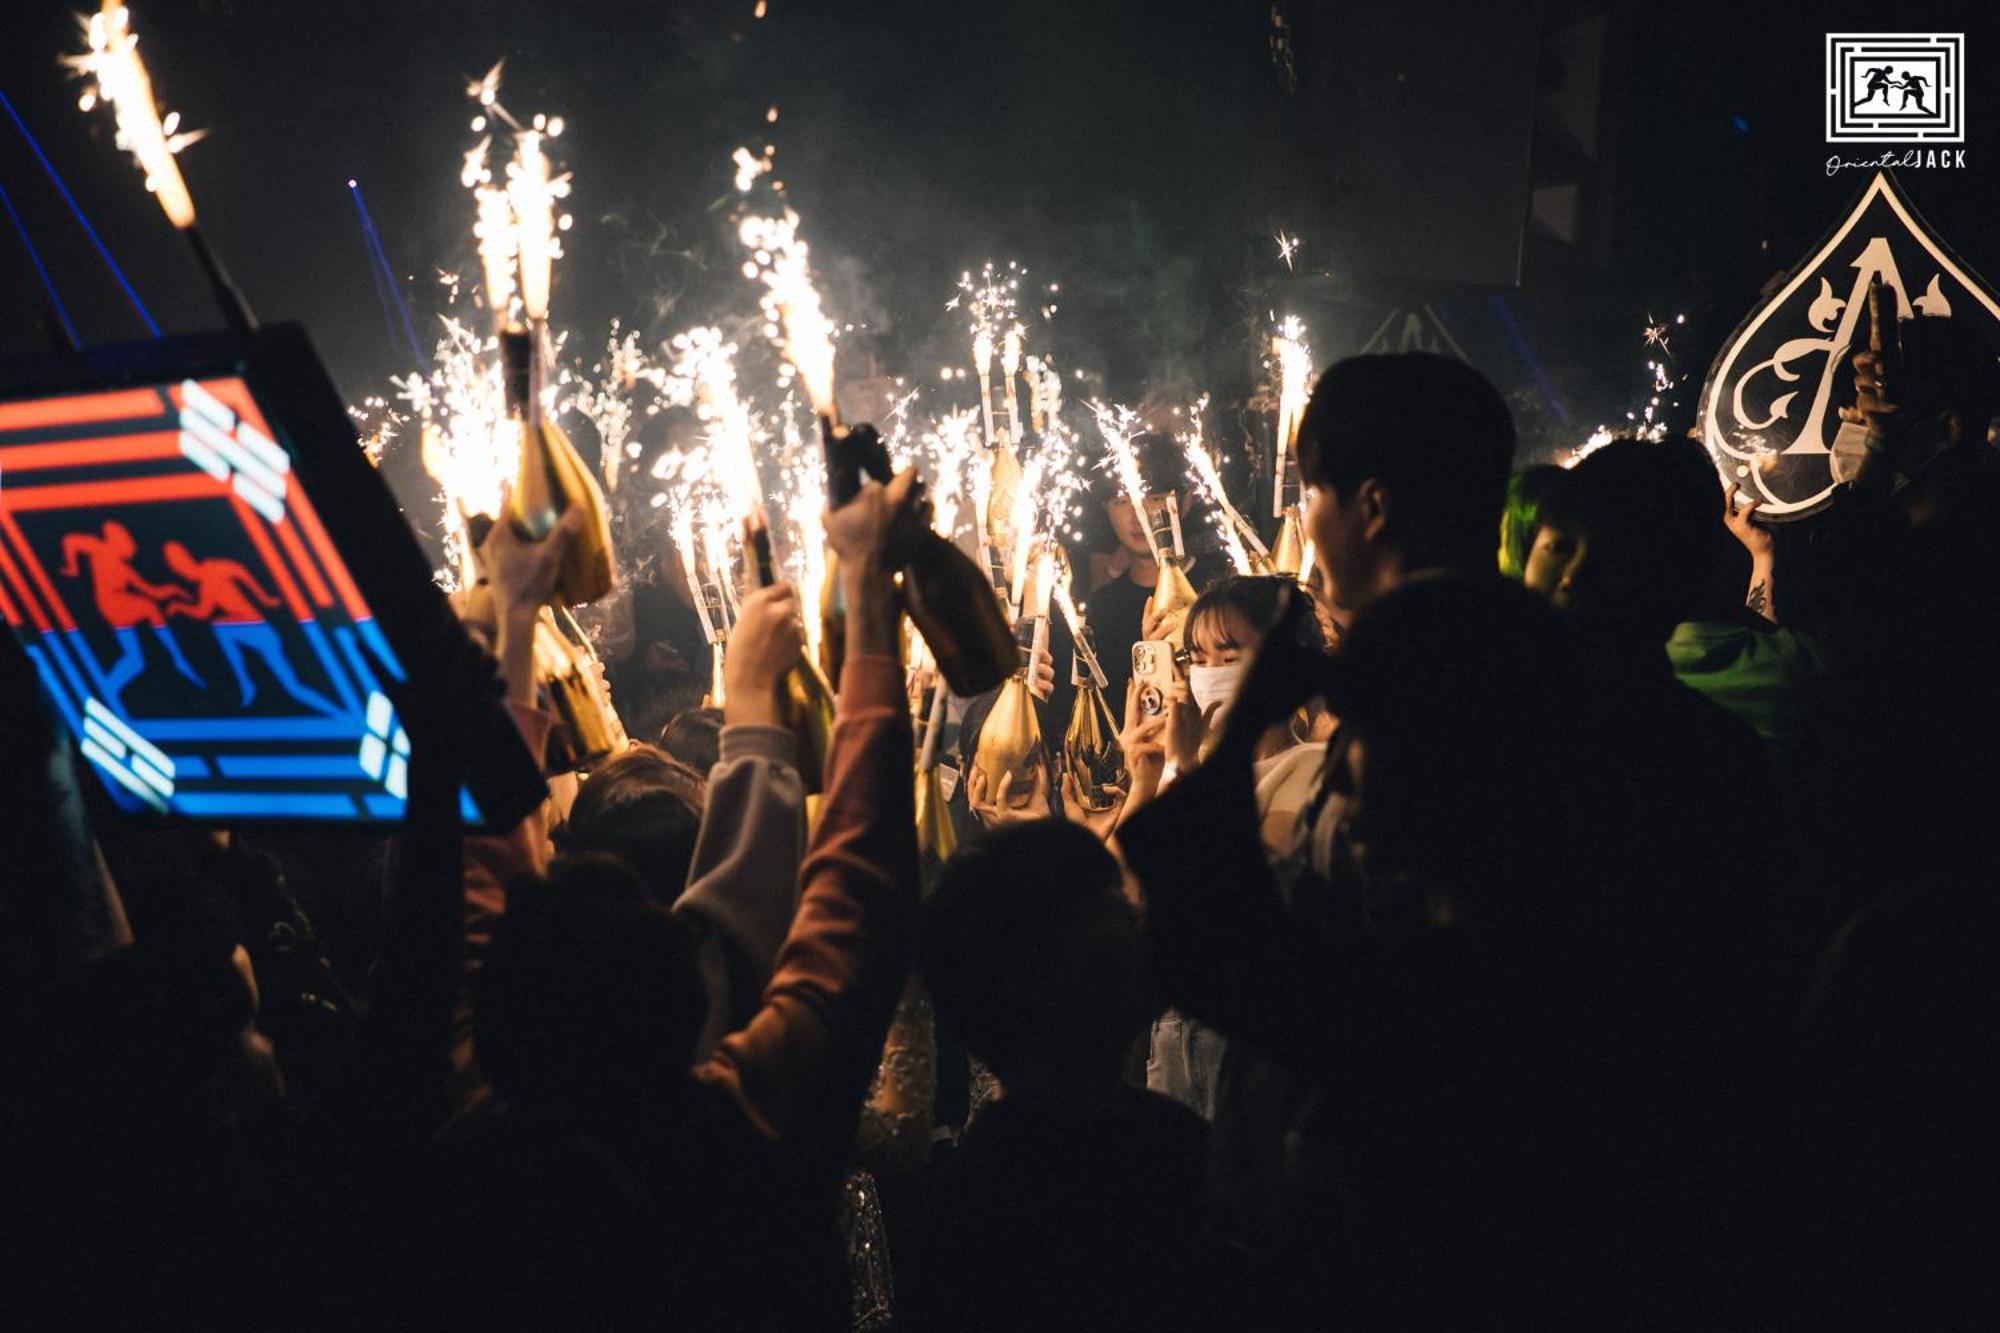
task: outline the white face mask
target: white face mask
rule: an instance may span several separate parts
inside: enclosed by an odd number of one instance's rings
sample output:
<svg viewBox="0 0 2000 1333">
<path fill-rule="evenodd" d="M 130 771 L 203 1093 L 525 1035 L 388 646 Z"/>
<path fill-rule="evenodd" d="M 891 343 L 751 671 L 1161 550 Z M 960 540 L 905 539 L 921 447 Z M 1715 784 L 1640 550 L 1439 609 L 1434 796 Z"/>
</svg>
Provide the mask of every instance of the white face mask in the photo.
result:
<svg viewBox="0 0 2000 1333">
<path fill-rule="evenodd" d="M 1249 665 L 1248 658 L 1234 663 L 1214 666 L 1192 665 L 1188 668 L 1189 689 L 1198 712 L 1211 729 L 1218 727 L 1237 693 Z"/>
</svg>

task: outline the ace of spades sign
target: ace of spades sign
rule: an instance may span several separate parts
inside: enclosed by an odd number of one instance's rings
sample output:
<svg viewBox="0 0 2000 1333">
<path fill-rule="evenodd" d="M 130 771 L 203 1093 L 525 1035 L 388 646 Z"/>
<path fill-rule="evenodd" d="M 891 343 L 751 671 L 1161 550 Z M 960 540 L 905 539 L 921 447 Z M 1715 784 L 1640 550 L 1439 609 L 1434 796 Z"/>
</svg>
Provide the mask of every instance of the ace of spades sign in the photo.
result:
<svg viewBox="0 0 2000 1333">
<path fill-rule="evenodd" d="M 1835 385 L 1848 356 L 1868 339 L 1867 296 L 1871 280 L 1882 280 L 1885 317 L 1892 304 L 1896 320 L 1949 317 L 1970 323 L 1991 347 L 2000 347 L 2000 303 L 1989 286 L 1928 228 L 1890 172 L 1878 172 L 1846 215 L 1767 300 L 1748 314 L 1726 341 L 1709 372 L 1701 393 L 1700 436 L 1726 482 L 1735 482 L 1757 498 L 1760 516 L 1777 521 L 1804 519 L 1830 503 L 1838 484 L 1832 447 L 1839 428 Z"/>
</svg>

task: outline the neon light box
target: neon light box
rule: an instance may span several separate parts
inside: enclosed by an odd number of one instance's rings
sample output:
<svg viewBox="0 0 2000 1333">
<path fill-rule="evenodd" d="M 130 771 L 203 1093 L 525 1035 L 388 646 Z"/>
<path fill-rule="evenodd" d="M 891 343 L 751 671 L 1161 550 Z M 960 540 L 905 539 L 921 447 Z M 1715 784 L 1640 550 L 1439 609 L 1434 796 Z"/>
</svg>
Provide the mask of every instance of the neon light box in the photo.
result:
<svg viewBox="0 0 2000 1333">
<path fill-rule="evenodd" d="M 299 327 L 276 324 L 243 339 L 211 335 L 90 350 L 78 357 L 36 358 L 0 365 L 0 613 L 32 663 L 55 711 L 120 811 L 216 822 L 393 823 L 404 815 L 410 745 L 376 671 L 398 678 L 444 635 L 463 635 L 390 493 L 361 453 L 343 406 Z M 497 704 L 468 738 L 467 822 L 506 827 L 531 808 L 545 789 L 531 757 Z"/>
</svg>

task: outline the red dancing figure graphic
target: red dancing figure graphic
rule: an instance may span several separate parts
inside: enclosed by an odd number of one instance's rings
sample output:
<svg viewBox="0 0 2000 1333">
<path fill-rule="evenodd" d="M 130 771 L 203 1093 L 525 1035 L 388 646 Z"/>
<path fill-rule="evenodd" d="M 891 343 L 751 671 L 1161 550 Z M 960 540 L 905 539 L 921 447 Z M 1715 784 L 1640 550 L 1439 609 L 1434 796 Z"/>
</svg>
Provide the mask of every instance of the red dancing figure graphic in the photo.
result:
<svg viewBox="0 0 2000 1333">
<path fill-rule="evenodd" d="M 171 613 L 209 622 L 216 641 L 234 673 L 240 692 L 240 706 L 247 707 L 255 697 L 256 688 L 245 656 L 257 656 L 292 700 L 327 715 L 340 715 L 343 709 L 301 682 L 287 658 L 280 636 L 259 608 L 278 608 L 281 600 L 266 591 L 242 564 L 224 559 L 199 560 L 179 541 L 169 541 L 162 550 L 172 571 L 194 584 L 197 593 L 191 605 L 169 607 Z"/>
<path fill-rule="evenodd" d="M 192 597 L 187 590 L 172 584 L 154 585 L 141 578 L 132 564 L 138 546 L 129 530 L 116 521 L 106 521 L 99 537 L 77 532 L 64 537 L 62 577 L 77 578 L 79 558 L 89 561 L 93 594 L 100 615 L 119 643 L 121 658 L 101 676 L 105 691 L 122 710 L 122 691 L 144 668 L 144 655 L 136 627 L 149 624 L 178 671 L 185 679 L 206 690 L 207 682 L 186 662 L 165 615 Z"/>
</svg>

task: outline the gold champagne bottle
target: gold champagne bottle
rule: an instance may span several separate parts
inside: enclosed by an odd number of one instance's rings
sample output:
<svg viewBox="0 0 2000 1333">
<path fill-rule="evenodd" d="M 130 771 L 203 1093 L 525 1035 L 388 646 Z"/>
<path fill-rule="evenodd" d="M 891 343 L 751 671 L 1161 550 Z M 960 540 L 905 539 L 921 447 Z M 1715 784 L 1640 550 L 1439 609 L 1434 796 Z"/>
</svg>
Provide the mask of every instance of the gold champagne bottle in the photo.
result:
<svg viewBox="0 0 2000 1333">
<path fill-rule="evenodd" d="M 1086 667 L 1081 645 L 1071 674 L 1077 690 L 1062 743 L 1063 765 L 1085 810 L 1096 813 L 1111 809 L 1119 800 L 1106 789 L 1127 786 L 1126 764 L 1117 729 L 1093 672 Z M 1087 642 L 1087 627 L 1078 638 Z"/>
<path fill-rule="evenodd" d="M 926 891 L 934 884 L 938 872 L 956 851 L 956 834 L 952 825 L 940 773 L 936 765 L 915 773 L 915 810 L 921 881 Z"/>
<path fill-rule="evenodd" d="M 1159 564 L 1158 575 L 1149 605 L 1157 621 L 1156 636 L 1171 643 L 1177 650 L 1185 647 L 1185 623 L 1187 614 L 1197 599 L 1197 595 L 1178 558 L 1164 553 Z"/>
<path fill-rule="evenodd" d="M 947 691 L 934 671 L 929 673 L 931 680 L 929 703 L 926 709 L 921 686 L 917 689 L 913 709 L 921 722 L 922 741 L 918 748 L 915 778 L 915 818 L 920 859 L 920 881 L 926 892 L 934 884 L 938 873 L 956 849 L 956 835 L 950 817 L 945 790 L 937 759 L 948 704 Z"/>
<path fill-rule="evenodd" d="M 1024 796 L 1033 789 L 1036 769 L 1046 761 L 1037 703 L 1027 681 L 1028 662 L 1024 659 L 1020 668 L 1001 683 L 998 694 L 980 730 L 972 763 L 983 774 L 988 799 L 997 799 L 1003 781 L 1011 776 L 1010 796 Z M 1023 623 L 1037 652 L 1046 649 L 1047 620 L 1034 618 Z M 1016 658 L 1023 657 L 1017 645 Z"/>
<path fill-rule="evenodd" d="M 584 528 L 566 552 L 556 578 L 553 600 L 562 605 L 584 605 L 610 592 L 615 580 L 607 507 L 598 482 L 561 429 L 546 418 L 542 403 L 544 353 L 542 328 L 538 323 L 526 330 L 508 330 L 501 335 L 510 410 L 520 434 L 520 460 L 508 509 L 516 530 L 535 541 L 546 537 L 570 507 L 581 508 L 587 516 Z"/>
<path fill-rule="evenodd" d="M 601 693 L 586 650 L 573 643 L 560 626 L 554 608 L 543 607 L 536 623 L 533 652 L 537 679 L 558 722 L 550 741 L 548 767 L 550 772 L 565 772 L 590 766 L 623 751 L 629 745 L 621 723 Z"/>
<path fill-rule="evenodd" d="M 1271 546 L 1271 558 L 1272 572 L 1288 578 L 1299 578 L 1303 564 L 1303 539 L 1295 507 L 1286 506 L 1278 533 Z"/>
<path fill-rule="evenodd" d="M 927 501 L 914 505 L 905 523 L 892 537 L 885 555 L 899 583 L 904 608 L 929 648 L 951 691 L 963 698 L 981 694 L 1001 684 L 1018 665 L 1019 655 L 989 577 L 969 556 L 932 529 Z M 841 508 L 859 492 L 864 476 L 887 483 L 892 476 L 886 450 L 874 428 L 865 424 L 845 430 L 829 423 L 823 427 L 831 509 Z M 821 649 L 839 665 L 833 632 L 843 618 L 833 564 L 829 557 L 829 595 L 822 604 L 827 631 Z M 827 673 L 837 687 L 837 672 Z"/>
<path fill-rule="evenodd" d="M 823 791 L 834 724 L 834 699 L 828 681 L 808 655 L 802 654 L 799 662 L 780 681 L 778 703 L 781 722 L 797 739 L 800 777 L 805 794 L 816 795 Z M 750 554 L 759 586 L 770 587 L 777 577 L 767 524 L 761 513 L 754 512 L 744 520 L 745 545 Z"/>
</svg>

